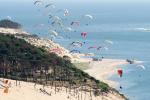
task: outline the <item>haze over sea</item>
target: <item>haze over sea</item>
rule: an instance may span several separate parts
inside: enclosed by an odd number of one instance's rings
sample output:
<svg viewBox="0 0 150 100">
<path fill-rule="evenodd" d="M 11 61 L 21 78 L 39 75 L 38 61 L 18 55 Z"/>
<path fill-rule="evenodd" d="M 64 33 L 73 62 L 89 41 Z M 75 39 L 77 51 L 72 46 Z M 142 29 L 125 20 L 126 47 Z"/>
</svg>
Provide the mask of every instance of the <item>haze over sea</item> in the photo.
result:
<svg viewBox="0 0 150 100">
<path fill-rule="evenodd" d="M 60 35 L 65 38 L 61 39 L 55 38 L 54 41 L 59 43 L 67 48 L 69 43 L 77 40 L 80 41 L 85 41 L 86 44 L 81 48 L 75 48 L 81 51 L 81 53 L 87 53 L 91 52 L 95 53 L 97 57 L 105 56 L 105 58 L 122 59 L 134 59 L 142 61 L 146 69 L 144 71 L 141 67 L 136 67 L 136 65 L 124 65 L 118 66 L 124 69 L 124 74 L 122 78 L 118 78 L 117 74 L 113 75 L 110 79 L 118 81 L 123 88 L 122 90 L 118 89 L 122 93 L 126 95 L 131 100 L 149 100 L 150 96 L 150 55 L 150 12 L 149 14 L 150 9 L 149 2 L 143 1 L 137 1 L 127 2 L 123 1 L 123 2 L 115 0 L 115 2 L 109 2 L 109 0 L 106 2 L 99 2 L 95 0 L 97 2 L 92 2 L 88 0 L 88 4 L 85 0 L 81 2 L 83 3 L 73 1 L 73 2 L 65 0 L 65 2 L 59 2 L 59 0 L 56 0 L 56 2 L 54 1 L 57 10 L 65 8 L 69 10 L 70 14 L 68 18 L 63 17 L 65 21 L 65 26 L 72 21 L 80 19 L 82 15 L 89 14 L 94 17 L 94 20 L 89 22 L 88 21 L 89 25 L 81 24 L 81 27 L 75 28 L 76 32 L 69 33 L 65 33 L 60 30 Z M 28 1 L 16 0 L 7 0 L 5 1 L 0 1 L 0 19 L 3 19 L 9 16 L 13 20 L 22 24 L 25 30 L 31 33 L 34 33 L 42 37 L 49 38 L 51 37 L 48 34 L 48 28 L 51 26 L 48 22 L 48 17 L 46 16 L 47 12 L 51 13 L 52 12 L 57 15 L 63 16 L 63 13 L 55 13 L 56 10 L 45 10 L 45 8 L 41 7 L 34 6 L 33 0 Z M 108 50 L 96 51 L 98 50 L 89 50 L 87 49 L 89 46 L 100 45 L 105 41 L 103 40 L 110 40 L 114 42 L 114 44 L 110 46 Z M 89 32 L 86 39 L 81 38 L 80 33 L 84 31 Z M 45 24 L 45 26 L 41 28 L 33 27 L 38 24 Z"/>
</svg>

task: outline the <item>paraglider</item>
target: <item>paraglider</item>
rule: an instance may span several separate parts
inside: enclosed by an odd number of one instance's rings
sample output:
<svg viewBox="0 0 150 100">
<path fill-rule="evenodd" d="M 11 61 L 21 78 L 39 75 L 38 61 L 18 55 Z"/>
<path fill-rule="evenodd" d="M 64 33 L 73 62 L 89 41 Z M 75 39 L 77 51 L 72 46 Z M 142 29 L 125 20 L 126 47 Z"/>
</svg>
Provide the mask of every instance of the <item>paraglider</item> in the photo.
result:
<svg viewBox="0 0 150 100">
<path fill-rule="evenodd" d="M 49 19 L 50 19 L 54 16 L 51 15 L 49 15 Z"/>
<path fill-rule="evenodd" d="M 122 69 L 118 69 L 117 72 L 120 77 L 122 77 L 123 73 L 123 70 Z"/>
<path fill-rule="evenodd" d="M 68 16 L 69 15 L 69 11 L 66 9 L 64 9 L 64 16 Z"/>
<path fill-rule="evenodd" d="M 87 34 L 87 32 L 82 32 L 81 35 L 82 37 L 86 38 Z"/>
<path fill-rule="evenodd" d="M 104 47 L 105 51 L 106 50 L 110 49 L 108 47 Z"/>
<path fill-rule="evenodd" d="M 105 40 L 105 42 L 112 45 L 113 43 L 113 41 L 109 40 Z"/>
<path fill-rule="evenodd" d="M 37 5 L 42 4 L 42 1 L 40 0 L 38 0 L 34 2 L 34 5 Z"/>
<path fill-rule="evenodd" d="M 79 26 L 80 24 L 80 22 L 78 21 L 73 21 L 73 23 L 72 21 L 70 25 L 75 26 Z"/>
<path fill-rule="evenodd" d="M 68 27 L 64 28 L 65 33 L 66 32 L 71 32 L 75 30 L 71 29 L 73 28 Z"/>
<path fill-rule="evenodd" d="M 93 16 L 88 14 L 86 15 L 84 15 L 84 17 L 92 20 L 93 18 Z"/>
<path fill-rule="evenodd" d="M 70 53 L 80 53 L 80 51 L 78 50 L 71 50 Z"/>
<path fill-rule="evenodd" d="M 62 19 L 60 17 L 56 16 L 52 16 L 52 20 L 58 22 L 62 21 Z"/>
<path fill-rule="evenodd" d="M 53 30 L 49 30 L 49 32 L 48 33 L 55 36 L 58 36 L 58 33 L 57 32 Z"/>
<path fill-rule="evenodd" d="M 99 50 L 103 47 L 101 46 L 100 46 L 96 49 Z"/>
<path fill-rule="evenodd" d="M 57 16 L 53 16 L 50 18 L 52 21 L 53 22 L 51 23 L 54 27 L 55 25 L 58 26 L 63 27 L 63 22 L 61 18 Z"/>
<path fill-rule="evenodd" d="M 137 65 L 137 67 L 141 67 L 144 71 L 145 70 L 145 66 L 143 65 Z"/>
<path fill-rule="evenodd" d="M 98 47 L 96 46 L 91 46 L 87 49 L 96 49 Z"/>
<path fill-rule="evenodd" d="M 52 3 L 45 5 L 45 8 L 52 7 L 50 8 L 55 8 L 55 5 Z"/>
<path fill-rule="evenodd" d="M 88 15 L 84 15 L 83 17 L 83 21 L 86 23 L 84 24 L 88 26 L 90 22 L 91 24 L 91 21 L 94 19 L 92 15 L 86 14 Z"/>
<path fill-rule="evenodd" d="M 80 47 L 82 47 L 82 43 L 78 41 L 74 41 L 76 42 L 73 42 L 69 45 Z"/>
</svg>

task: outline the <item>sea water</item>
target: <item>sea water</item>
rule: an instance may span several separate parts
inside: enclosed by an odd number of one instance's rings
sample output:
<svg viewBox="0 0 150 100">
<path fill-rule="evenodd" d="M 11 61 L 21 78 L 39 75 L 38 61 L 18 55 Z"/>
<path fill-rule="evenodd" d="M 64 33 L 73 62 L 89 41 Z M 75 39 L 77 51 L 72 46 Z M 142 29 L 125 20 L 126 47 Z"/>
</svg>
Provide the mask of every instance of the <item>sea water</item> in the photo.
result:
<svg viewBox="0 0 150 100">
<path fill-rule="evenodd" d="M 67 18 L 63 17 L 63 13 L 55 13 L 55 9 L 50 11 L 40 6 L 34 6 L 33 2 L 32 0 L 27 2 L 23 1 L 19 1 L 13 0 L 11 1 L 7 0 L 5 1 L 0 1 L 0 19 L 3 19 L 9 16 L 14 20 L 22 24 L 24 29 L 29 32 L 35 34 L 39 35 L 41 37 L 47 38 L 51 38 L 48 32 L 49 26 L 50 28 L 50 23 L 48 23 L 48 16 L 45 15 L 48 11 L 54 13 L 56 15 L 60 15 L 66 20 L 65 23 L 66 27 L 70 22 L 75 20 L 79 20 L 83 23 L 79 27 L 75 27 L 76 32 L 65 33 L 59 29 L 59 34 L 64 37 L 60 39 L 58 38 L 53 38 L 54 41 L 58 43 L 67 48 L 70 43 L 74 41 L 81 41 L 86 43 L 80 48 L 69 48 L 70 50 L 75 49 L 79 50 L 83 53 L 95 53 L 96 57 L 100 57 L 104 56 L 105 58 L 116 59 L 135 59 L 143 62 L 144 67 L 145 65 L 145 70 L 141 68 L 136 65 L 121 65 L 115 67 L 120 67 L 123 69 L 124 73 L 122 78 L 118 77 L 117 73 L 113 75 L 110 79 L 119 82 L 119 86 L 123 86 L 121 90 L 118 86 L 117 88 L 120 92 L 124 94 L 131 100 L 149 100 L 150 96 L 150 55 L 150 31 L 144 29 L 150 29 L 150 13 L 149 15 L 150 8 L 148 4 L 142 3 L 112 3 L 103 2 L 95 3 L 75 3 L 67 2 L 56 3 L 56 9 L 62 9 L 67 8 L 71 14 Z M 99 46 L 103 45 L 105 40 L 109 40 L 113 41 L 113 45 L 109 45 L 108 50 L 99 50 L 101 51 L 93 50 L 89 50 L 88 47 L 93 46 Z M 94 20 L 87 23 L 89 23 L 88 27 L 85 22 L 80 19 L 83 17 L 80 17 L 86 14 L 93 14 Z M 84 31 L 88 32 L 87 38 L 82 38 L 80 33 Z M 33 26 L 44 23 L 45 27 L 37 28 Z"/>
</svg>

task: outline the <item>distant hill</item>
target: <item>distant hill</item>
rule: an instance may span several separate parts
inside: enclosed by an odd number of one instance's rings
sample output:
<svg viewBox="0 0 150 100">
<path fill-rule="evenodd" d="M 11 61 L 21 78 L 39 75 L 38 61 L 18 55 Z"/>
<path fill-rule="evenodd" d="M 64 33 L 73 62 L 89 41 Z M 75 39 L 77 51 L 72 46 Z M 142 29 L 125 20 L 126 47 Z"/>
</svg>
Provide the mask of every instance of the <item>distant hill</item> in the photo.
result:
<svg viewBox="0 0 150 100">
<path fill-rule="evenodd" d="M 18 22 L 13 22 L 13 21 L 6 19 L 2 19 L 4 20 L 0 20 L 0 27 L 7 28 L 20 29 L 22 27 L 21 24 L 17 23 Z"/>
</svg>

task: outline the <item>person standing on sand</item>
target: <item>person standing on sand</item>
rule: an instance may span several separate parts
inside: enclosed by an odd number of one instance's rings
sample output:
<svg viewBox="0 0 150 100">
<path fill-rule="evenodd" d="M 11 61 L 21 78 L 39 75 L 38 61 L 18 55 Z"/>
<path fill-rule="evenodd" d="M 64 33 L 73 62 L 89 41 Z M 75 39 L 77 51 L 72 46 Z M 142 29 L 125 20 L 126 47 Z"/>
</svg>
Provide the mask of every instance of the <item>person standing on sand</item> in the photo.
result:
<svg viewBox="0 0 150 100">
<path fill-rule="evenodd" d="M 9 91 L 9 87 L 11 86 L 11 82 L 10 82 L 7 80 L 5 80 L 4 83 L 5 84 L 4 93 L 8 93 Z"/>
</svg>

